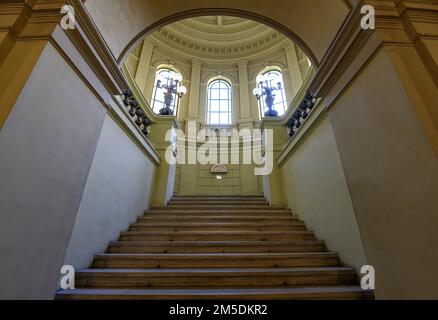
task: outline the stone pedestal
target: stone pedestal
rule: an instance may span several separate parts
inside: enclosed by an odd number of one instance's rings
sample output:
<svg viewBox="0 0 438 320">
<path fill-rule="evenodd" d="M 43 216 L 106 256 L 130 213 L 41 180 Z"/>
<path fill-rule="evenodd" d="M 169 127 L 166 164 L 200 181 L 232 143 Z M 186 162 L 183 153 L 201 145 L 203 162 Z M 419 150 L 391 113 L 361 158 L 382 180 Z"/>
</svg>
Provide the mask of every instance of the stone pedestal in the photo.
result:
<svg viewBox="0 0 438 320">
<path fill-rule="evenodd" d="M 171 135 L 170 131 L 178 129 L 178 125 L 176 121 L 175 117 L 170 117 L 162 116 L 158 123 L 154 123 L 150 135 L 150 139 L 154 146 L 161 160 L 160 166 L 157 168 L 154 180 L 154 189 L 152 193 L 152 199 L 151 203 L 153 207 L 165 207 L 173 196 L 176 168 L 176 164 L 170 164 L 166 158 L 166 152 L 173 142 L 168 141 Z"/>
<path fill-rule="evenodd" d="M 264 119 L 260 126 L 264 133 L 262 134 L 266 134 L 266 130 L 272 130 L 274 141 L 272 148 L 273 154 L 273 170 L 271 174 L 263 177 L 263 181 L 264 195 L 269 202 L 271 206 L 278 206 L 286 204 L 283 193 L 283 190 L 281 174 L 281 168 L 278 167 L 276 161 L 282 150 L 282 149 L 287 142 L 288 137 L 286 128 L 282 124 L 280 120 L 276 119 Z"/>
</svg>

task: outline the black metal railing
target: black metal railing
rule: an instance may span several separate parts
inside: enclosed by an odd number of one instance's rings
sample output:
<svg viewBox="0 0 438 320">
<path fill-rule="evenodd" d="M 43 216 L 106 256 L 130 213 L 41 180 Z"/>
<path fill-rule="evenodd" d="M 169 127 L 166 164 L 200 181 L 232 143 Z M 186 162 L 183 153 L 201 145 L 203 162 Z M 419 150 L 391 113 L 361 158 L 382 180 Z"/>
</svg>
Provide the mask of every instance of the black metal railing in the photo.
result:
<svg viewBox="0 0 438 320">
<path fill-rule="evenodd" d="M 142 132 L 146 137 L 150 132 L 150 128 L 152 123 L 145 113 L 143 109 L 142 109 L 130 90 L 123 91 L 123 98 L 124 96 L 123 102 L 126 107 L 128 112 Z"/>
<path fill-rule="evenodd" d="M 308 93 L 297 109 L 289 120 L 286 125 L 289 129 L 289 138 L 293 138 L 298 131 L 302 126 L 308 118 L 312 112 L 315 106 L 317 99 L 315 95 L 311 93 Z"/>
</svg>

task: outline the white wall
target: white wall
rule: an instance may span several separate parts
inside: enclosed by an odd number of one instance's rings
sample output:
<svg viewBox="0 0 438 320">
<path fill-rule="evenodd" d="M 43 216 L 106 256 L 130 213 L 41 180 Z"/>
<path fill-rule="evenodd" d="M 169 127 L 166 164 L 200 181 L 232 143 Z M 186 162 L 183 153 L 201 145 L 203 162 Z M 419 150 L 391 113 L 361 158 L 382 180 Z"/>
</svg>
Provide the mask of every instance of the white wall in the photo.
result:
<svg viewBox="0 0 438 320">
<path fill-rule="evenodd" d="M 105 120 L 83 196 L 65 259 L 65 264 L 73 265 L 77 269 L 88 268 L 95 254 L 105 252 L 109 242 L 117 239 L 120 232 L 127 229 L 130 224 L 134 222 L 138 216 L 142 215 L 149 205 L 154 172 L 154 165 L 108 115 Z"/>
<path fill-rule="evenodd" d="M 285 195 L 289 206 L 306 224 L 309 229 L 315 231 L 317 238 L 325 241 L 329 250 L 339 253 L 342 261 L 346 264 L 353 267 L 360 271 L 361 266 L 367 264 L 357 222 L 333 132 L 330 121 L 327 117 L 297 149 L 282 169 L 282 175 Z"/>
<path fill-rule="evenodd" d="M 0 256 L 0 299 L 53 299 L 57 285 L 58 277 L 64 258 L 69 239 L 80 203 L 100 134 L 106 111 L 100 102 L 50 43 L 45 49 L 0 133 Z"/>
</svg>

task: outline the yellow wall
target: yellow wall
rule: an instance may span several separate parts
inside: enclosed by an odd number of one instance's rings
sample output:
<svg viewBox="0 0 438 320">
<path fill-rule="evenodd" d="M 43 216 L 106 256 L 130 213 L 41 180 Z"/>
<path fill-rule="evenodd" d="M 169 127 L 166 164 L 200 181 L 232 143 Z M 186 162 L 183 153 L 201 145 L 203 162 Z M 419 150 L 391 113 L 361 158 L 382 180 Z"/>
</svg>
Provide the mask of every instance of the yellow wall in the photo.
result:
<svg viewBox="0 0 438 320">
<path fill-rule="evenodd" d="M 305 221 L 309 229 L 315 231 L 318 238 L 326 241 L 328 249 L 339 253 L 343 262 L 355 268 L 360 272 L 360 267 L 366 264 L 366 260 L 353 207 L 330 121 L 327 117 L 296 150 L 282 168 L 283 186 L 288 205 L 299 218 Z"/>
<path fill-rule="evenodd" d="M 178 167 L 175 185 L 175 193 L 181 195 L 262 195 L 263 193 L 261 177 L 254 176 L 254 166 L 248 165 L 227 165 L 228 173 L 223 175 L 223 180 L 217 180 L 216 175 L 211 173 L 212 165 L 180 165 Z"/>
<path fill-rule="evenodd" d="M 410 100 L 386 50 L 381 50 L 362 72 L 330 111 L 330 116 L 355 210 L 368 261 L 376 267 L 376 296 L 380 299 L 412 299 L 437 298 L 438 288 L 431 280 L 436 278 L 438 263 L 437 247 L 438 239 L 437 227 L 438 223 L 438 161 L 431 145 L 426 136 Z"/>
</svg>

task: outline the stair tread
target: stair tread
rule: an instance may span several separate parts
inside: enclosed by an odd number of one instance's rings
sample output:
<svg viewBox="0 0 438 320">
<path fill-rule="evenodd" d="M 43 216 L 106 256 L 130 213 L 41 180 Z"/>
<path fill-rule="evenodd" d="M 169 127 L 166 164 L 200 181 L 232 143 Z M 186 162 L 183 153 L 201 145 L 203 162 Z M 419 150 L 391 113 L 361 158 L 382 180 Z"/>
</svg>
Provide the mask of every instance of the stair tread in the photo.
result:
<svg viewBox="0 0 438 320">
<path fill-rule="evenodd" d="M 114 241 L 109 244 L 114 245 L 139 246 L 160 246 L 164 245 L 187 246 L 201 246 L 199 247 L 215 245 L 222 246 L 220 245 L 239 246 L 268 246 L 273 245 L 277 246 L 294 245 L 322 244 L 324 244 L 324 241 L 314 240 L 290 241 L 241 241 L 235 240 L 237 241 L 228 240 L 230 241 Z"/>
<path fill-rule="evenodd" d="M 179 235 L 177 234 L 184 235 L 218 235 L 279 235 L 300 234 L 313 234 L 313 232 L 309 231 L 291 230 L 287 232 L 283 231 L 270 230 L 266 231 L 240 231 L 218 230 L 213 231 L 130 231 L 122 232 L 123 235 L 167 235 Z"/>
<path fill-rule="evenodd" d="M 176 214 L 167 216 L 153 216 L 148 214 L 138 218 L 163 219 L 191 219 L 189 218 L 198 219 L 240 219 L 249 221 L 254 220 L 258 220 L 262 219 L 267 220 L 273 219 L 284 220 L 293 219 L 297 220 L 297 218 L 291 215 L 289 216 L 280 215 L 270 216 L 263 216 L 261 217 L 255 216 L 223 215 L 213 215 L 209 216 L 203 215 L 181 216 Z"/>
<path fill-rule="evenodd" d="M 271 273 L 275 274 L 288 273 L 317 273 L 340 272 L 355 272 L 354 269 L 347 267 L 308 267 L 304 268 L 300 267 L 298 268 L 293 268 L 189 268 L 173 269 L 169 268 L 165 269 L 158 268 L 152 269 L 127 269 L 113 268 L 101 269 L 97 268 L 93 269 L 86 269 L 76 272 L 76 274 L 97 274 L 101 275 L 106 274 L 147 274 L 151 273 L 156 274 L 185 274 L 183 275 L 191 274 L 195 275 L 206 274 L 211 274 L 219 276 L 237 274 L 262 274 Z"/>
<path fill-rule="evenodd" d="M 199 223 L 195 222 L 191 223 L 178 223 L 174 222 L 170 223 L 152 223 L 148 222 L 148 223 L 141 222 L 139 223 L 135 223 L 131 226 L 149 226 L 166 227 L 171 226 L 169 227 L 175 226 L 179 227 L 192 226 L 196 226 L 196 227 L 200 226 L 204 227 L 211 226 L 253 226 L 257 227 L 264 226 L 270 227 L 281 226 L 289 227 L 287 226 L 303 226 L 304 224 L 300 222 L 295 222 L 287 223 L 283 222 L 271 223 L 260 222 L 256 223 L 232 223 L 234 222 L 227 223 L 205 222 Z"/>
<path fill-rule="evenodd" d="M 171 258 L 185 258 L 189 257 L 192 259 L 199 258 L 197 259 L 208 258 L 225 258 L 229 257 L 238 258 L 268 258 L 291 257 L 333 256 L 338 256 L 338 254 L 333 252 L 306 252 L 302 253 L 169 253 L 165 254 L 157 253 L 109 253 L 97 254 L 96 257 L 101 258 L 105 257 L 114 258 L 146 258 L 150 257 Z"/>
<path fill-rule="evenodd" d="M 200 204 L 196 205 L 190 204 L 176 204 L 163 208 L 155 207 L 151 208 L 152 211 L 179 210 L 191 210 L 193 211 L 200 210 L 198 211 L 207 209 L 208 211 L 212 210 L 216 211 L 223 210 L 232 210 L 237 211 L 242 210 L 240 211 L 247 210 L 253 210 L 284 211 L 289 211 L 285 208 L 281 207 L 271 207 L 267 205 L 249 205 L 245 204 L 241 205 L 231 204 L 222 204 L 211 208 L 211 204 L 203 204 L 205 205 Z"/>
<path fill-rule="evenodd" d="M 356 299 L 373 298 L 372 292 L 364 291 L 358 286 L 356 270 L 342 265 L 338 254 L 327 250 L 324 241 L 316 240 L 314 232 L 307 230 L 305 225 L 285 207 L 268 205 L 263 197 L 255 196 L 244 197 L 232 196 L 179 196 L 174 197 L 167 208 L 151 208 L 125 231 L 121 232 L 119 240 L 110 242 L 107 253 L 97 254 L 91 267 L 77 272 L 77 282 L 79 289 L 58 292 L 56 298 L 61 299 L 215 299 Z"/>
<path fill-rule="evenodd" d="M 84 299 L 88 296 L 95 296 L 102 299 L 112 299 L 116 298 L 127 299 L 143 298 L 150 299 L 165 299 L 190 297 L 209 299 L 216 298 L 229 298 L 233 299 L 246 298 L 263 298 L 271 296 L 279 298 L 294 298 L 295 295 L 297 299 L 305 298 L 326 298 L 335 297 L 340 294 L 348 294 L 358 295 L 358 298 L 362 297 L 372 298 L 372 292 L 364 290 L 358 286 L 334 286 L 332 287 L 306 287 L 266 288 L 261 289 L 257 288 L 243 288 L 235 289 L 231 288 L 223 289 L 132 289 L 86 289 L 64 290 L 58 291 L 57 295 L 57 299 L 68 298 L 68 296 L 79 296 L 79 298 Z"/>
</svg>

